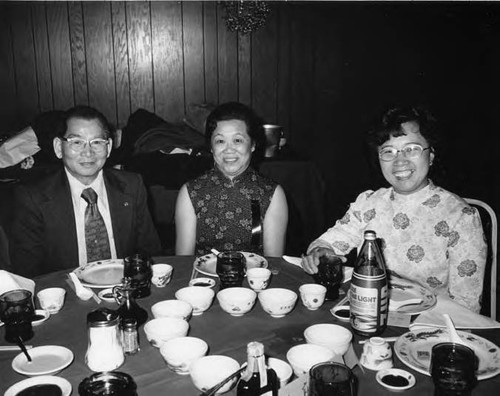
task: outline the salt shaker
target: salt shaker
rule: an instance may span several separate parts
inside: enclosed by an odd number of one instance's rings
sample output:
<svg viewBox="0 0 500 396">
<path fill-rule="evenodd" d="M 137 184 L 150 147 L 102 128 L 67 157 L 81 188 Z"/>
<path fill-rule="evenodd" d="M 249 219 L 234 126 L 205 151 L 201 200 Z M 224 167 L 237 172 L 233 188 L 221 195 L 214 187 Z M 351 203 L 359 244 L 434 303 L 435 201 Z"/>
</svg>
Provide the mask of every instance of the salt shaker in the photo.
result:
<svg viewBox="0 0 500 396">
<path fill-rule="evenodd" d="M 99 372 L 113 371 L 124 363 L 124 355 L 120 339 L 120 335 L 119 322 L 120 318 L 115 311 L 105 308 L 100 308 L 91 312 L 87 316 L 88 338 L 88 347 L 85 358 L 86 364 L 92 371 Z"/>
<path fill-rule="evenodd" d="M 360 361 L 361 364 L 368 369 L 377 371 L 393 367 L 392 355 L 392 351 L 391 347 L 387 341 L 380 337 L 372 337 L 364 344 L 363 351 Z"/>
<path fill-rule="evenodd" d="M 139 350 L 139 341 L 137 327 L 137 321 L 131 318 L 127 318 L 122 321 L 122 344 L 123 350 L 126 355 L 131 355 L 137 353 Z"/>
</svg>

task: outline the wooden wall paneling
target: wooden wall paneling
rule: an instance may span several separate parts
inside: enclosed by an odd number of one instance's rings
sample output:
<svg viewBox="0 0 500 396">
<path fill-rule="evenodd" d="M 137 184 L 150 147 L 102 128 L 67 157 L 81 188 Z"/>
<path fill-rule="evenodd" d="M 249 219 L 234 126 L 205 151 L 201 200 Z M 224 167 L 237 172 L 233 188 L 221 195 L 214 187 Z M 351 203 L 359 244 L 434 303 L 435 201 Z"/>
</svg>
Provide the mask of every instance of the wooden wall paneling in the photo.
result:
<svg viewBox="0 0 500 396">
<path fill-rule="evenodd" d="M 79 105 L 88 105 L 89 103 L 86 57 L 86 49 L 83 14 L 82 6 L 82 2 L 70 2 L 68 4 L 70 25 L 70 38 L 71 48 L 72 68 L 75 103 Z"/>
<path fill-rule="evenodd" d="M 74 106 L 74 94 L 72 81 L 72 72 L 71 57 L 70 38 L 68 22 L 68 3 L 62 2 L 52 2 L 47 4 L 47 15 L 48 37 L 51 67 L 52 84 L 54 108 L 58 110 L 64 110 Z"/>
<path fill-rule="evenodd" d="M 223 19 L 224 12 L 221 7 L 219 9 L 217 25 L 218 31 L 218 76 L 219 102 L 221 103 L 238 100 L 238 77 L 237 70 L 238 72 L 237 34 L 228 30 Z"/>
<path fill-rule="evenodd" d="M 15 72 L 12 49 L 12 41 L 10 29 L 10 10 L 11 6 L 7 3 L 0 3 L 0 93 L 1 91 L 0 100 L 0 135 L 13 131 L 16 126 L 16 115 L 17 111 L 16 100 Z"/>
<path fill-rule="evenodd" d="M 252 84 L 253 106 L 266 123 L 276 124 L 276 103 L 277 71 L 278 53 L 277 46 L 278 30 L 277 23 L 278 19 L 274 7 L 263 26 L 252 34 Z"/>
<path fill-rule="evenodd" d="M 116 107 L 116 96 L 114 67 L 111 11 L 110 2 L 97 2 L 95 3 L 84 3 L 85 38 L 85 42 L 87 58 L 87 68 L 89 99 L 90 104 L 101 111 L 111 123 L 116 124 L 117 120 Z"/>
<path fill-rule="evenodd" d="M 243 103 L 249 106 L 253 106 L 252 95 L 252 34 L 244 34 L 238 33 L 238 100 Z"/>
<path fill-rule="evenodd" d="M 204 49 L 204 62 L 205 84 L 205 103 L 216 104 L 219 102 L 218 93 L 218 44 L 217 40 L 218 22 L 218 12 L 219 8 L 216 2 L 203 2 L 203 9 Z"/>
<path fill-rule="evenodd" d="M 276 115 L 277 123 L 283 126 L 283 133 L 289 144 L 292 140 L 291 125 L 290 121 L 291 87 L 292 82 L 291 71 L 291 54 L 292 46 L 290 38 L 290 22 L 289 11 L 290 7 L 287 2 L 276 7 L 276 11 L 278 20 L 277 43 L 277 64 Z"/>
<path fill-rule="evenodd" d="M 172 118 L 179 117 L 184 113 L 184 90 L 182 32 L 182 10 L 180 2 L 151 2 L 153 42 L 153 57 L 155 85 L 155 103 L 156 113 L 161 117 L 167 120 L 172 120 Z"/>
<path fill-rule="evenodd" d="M 46 9 L 45 3 L 40 3 L 36 2 L 31 4 L 33 27 L 33 31 L 36 65 L 39 105 L 39 111 L 43 112 L 53 109 L 52 80 L 51 77 L 50 65 L 49 48 L 47 28 Z"/>
<path fill-rule="evenodd" d="M 204 103 L 205 99 L 204 66 L 203 29 L 203 7 L 201 2 L 183 2 L 183 41 L 184 63 L 184 73 L 185 105 Z"/>
<path fill-rule="evenodd" d="M 311 11 L 306 5 L 294 7 L 291 19 L 290 40 L 293 47 L 290 58 L 292 79 L 291 100 L 290 108 L 291 112 L 291 122 L 293 130 L 293 146 L 301 151 L 302 155 L 309 156 L 315 154 L 310 149 L 310 143 L 309 134 L 314 125 L 314 98 L 312 72 L 314 72 L 313 65 L 314 43 L 312 42 L 313 36 L 312 32 L 315 27 L 315 22 L 310 15 Z"/>
<path fill-rule="evenodd" d="M 30 119 L 38 113 L 38 90 L 36 78 L 36 65 L 32 26 L 30 3 L 18 3 L 13 6 L 10 14 L 12 38 L 12 42 L 14 66 L 16 71 L 16 93 L 20 109 L 25 115 L 27 119 Z"/>
<path fill-rule="evenodd" d="M 115 75 L 116 99 L 117 127 L 121 128 L 125 126 L 131 113 L 130 104 L 130 99 L 129 62 L 128 50 L 127 33 L 126 8 L 124 2 L 112 2 L 111 7 L 113 42 L 113 51 Z"/>
<path fill-rule="evenodd" d="M 154 98 L 152 44 L 150 16 L 150 3 L 144 2 L 126 2 L 127 16 L 128 37 L 129 55 L 130 88 L 131 96 L 131 111 L 133 112 L 140 108 L 153 112 L 155 111 Z"/>
</svg>

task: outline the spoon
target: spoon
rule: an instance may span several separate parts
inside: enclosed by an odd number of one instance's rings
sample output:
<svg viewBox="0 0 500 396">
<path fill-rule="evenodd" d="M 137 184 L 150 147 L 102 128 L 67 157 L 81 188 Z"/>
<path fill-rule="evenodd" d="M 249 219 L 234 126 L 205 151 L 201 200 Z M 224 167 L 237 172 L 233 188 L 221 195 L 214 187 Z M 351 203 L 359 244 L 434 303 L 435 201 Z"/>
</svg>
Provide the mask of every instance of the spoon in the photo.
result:
<svg viewBox="0 0 500 396">
<path fill-rule="evenodd" d="M 403 306 L 418 304 L 420 304 L 423 300 L 420 298 L 409 298 L 411 299 L 402 300 L 398 301 L 392 300 L 389 301 L 389 309 L 392 311 L 396 311 Z"/>
<path fill-rule="evenodd" d="M 72 272 L 70 272 L 69 275 L 74 284 L 75 288 L 76 295 L 82 300 L 86 301 L 93 297 L 93 291 L 83 286 L 77 276 Z"/>
<path fill-rule="evenodd" d="M 469 344 L 463 340 L 457 332 L 454 325 L 452 320 L 449 315 L 450 314 L 443 314 L 443 315 L 450 337 L 451 342 L 469 347 Z"/>
</svg>

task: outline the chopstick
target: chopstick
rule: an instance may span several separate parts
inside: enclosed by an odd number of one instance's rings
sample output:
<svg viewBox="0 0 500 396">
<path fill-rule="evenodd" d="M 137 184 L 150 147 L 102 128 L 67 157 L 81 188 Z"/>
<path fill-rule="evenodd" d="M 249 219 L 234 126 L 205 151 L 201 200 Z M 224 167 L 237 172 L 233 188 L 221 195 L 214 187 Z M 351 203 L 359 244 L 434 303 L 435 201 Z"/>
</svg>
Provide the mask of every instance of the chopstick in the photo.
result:
<svg viewBox="0 0 500 396">
<path fill-rule="evenodd" d="M 32 359 L 27 350 L 21 337 L 19 335 L 17 338 L 17 343 L 20 348 L 27 358 L 30 363 L 32 360 Z"/>
<path fill-rule="evenodd" d="M 17 345 L 11 345 L 7 346 L 0 346 L 0 352 L 5 351 L 16 351 L 20 350 L 20 347 Z M 24 345 L 25 349 L 28 350 L 33 348 L 33 345 Z"/>
<path fill-rule="evenodd" d="M 246 369 L 246 364 L 245 366 L 236 371 L 220 382 L 211 388 L 200 394 L 200 396 L 211 396 L 213 395 L 228 382 L 239 375 L 242 372 Z"/>
<path fill-rule="evenodd" d="M 384 340 L 388 342 L 395 342 L 399 337 L 400 336 L 395 336 L 393 337 L 380 337 Z M 369 341 L 369 339 L 365 339 L 363 340 L 359 340 L 359 344 L 364 344 Z"/>
</svg>

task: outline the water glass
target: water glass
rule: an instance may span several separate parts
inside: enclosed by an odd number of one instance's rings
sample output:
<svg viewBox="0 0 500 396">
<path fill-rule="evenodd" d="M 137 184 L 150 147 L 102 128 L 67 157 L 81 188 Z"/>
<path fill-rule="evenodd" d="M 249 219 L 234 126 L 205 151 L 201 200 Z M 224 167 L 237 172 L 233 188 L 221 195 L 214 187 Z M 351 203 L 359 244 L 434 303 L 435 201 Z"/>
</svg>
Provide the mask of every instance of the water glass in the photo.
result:
<svg viewBox="0 0 500 396">
<path fill-rule="evenodd" d="M 318 272 L 314 276 L 315 282 L 327 287 L 326 300 L 336 300 L 339 295 L 339 288 L 342 282 L 343 277 L 342 266 L 343 263 L 341 258 L 334 255 L 328 254 L 319 258 Z"/>
<path fill-rule="evenodd" d="M 229 287 L 241 287 L 245 276 L 246 266 L 246 261 L 245 257 L 241 252 L 231 251 L 224 251 L 217 255 L 216 271 L 220 281 L 220 290 Z"/>
<path fill-rule="evenodd" d="M 24 341 L 31 339 L 33 337 L 32 322 L 35 313 L 32 298 L 32 293 L 27 290 L 19 289 L 6 292 L 0 295 L 0 320 L 5 323 L 5 341 L 12 343 L 17 343 L 20 337 Z"/>
<path fill-rule="evenodd" d="M 328 396 L 332 395 L 339 396 L 356 396 L 356 380 L 351 370 L 344 364 L 333 362 L 324 362 L 312 366 L 309 372 L 309 377 L 308 396 Z"/>
<path fill-rule="evenodd" d="M 139 254 L 135 254 L 124 259 L 124 277 L 127 277 L 131 278 L 131 285 L 136 291 L 135 298 L 140 298 L 149 296 L 151 293 L 152 267 L 152 261 L 149 257 Z"/>
<path fill-rule="evenodd" d="M 471 395 L 471 392 L 477 382 L 476 371 L 478 367 L 478 360 L 473 350 L 465 345 L 448 342 L 436 344 L 432 349 L 430 371 L 435 387 L 434 396 L 466 396 Z"/>
</svg>

